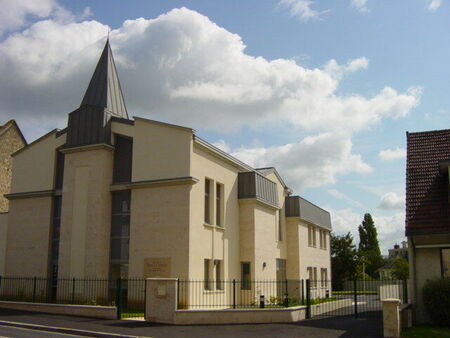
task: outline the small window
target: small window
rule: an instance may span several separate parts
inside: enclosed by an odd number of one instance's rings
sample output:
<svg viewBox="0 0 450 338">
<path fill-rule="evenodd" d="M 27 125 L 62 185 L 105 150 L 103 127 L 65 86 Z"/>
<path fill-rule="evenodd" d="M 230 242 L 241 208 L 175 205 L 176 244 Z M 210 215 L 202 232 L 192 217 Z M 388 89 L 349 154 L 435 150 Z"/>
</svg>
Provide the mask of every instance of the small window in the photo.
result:
<svg viewBox="0 0 450 338">
<path fill-rule="evenodd" d="M 313 286 L 316 287 L 317 287 L 317 269 L 315 266 L 313 269 Z"/>
<path fill-rule="evenodd" d="M 313 247 L 316 247 L 316 231 L 315 227 L 312 227 L 312 233 L 313 243 Z"/>
<path fill-rule="evenodd" d="M 323 234 L 323 249 L 325 249 L 326 251 L 327 247 L 327 233 L 324 229 Z"/>
<path fill-rule="evenodd" d="M 222 223 L 222 212 L 223 214 L 222 208 L 223 202 L 222 204 L 223 196 L 223 187 L 221 184 L 217 183 L 216 186 L 216 225 L 220 226 L 224 225 Z"/>
<path fill-rule="evenodd" d="M 310 225 L 309 227 L 308 225 L 308 245 L 312 247 L 316 247 L 316 232 L 315 227 Z"/>
<path fill-rule="evenodd" d="M 251 288 L 251 280 L 250 263 L 248 262 L 245 262 L 241 263 L 241 290 L 250 290 Z"/>
<path fill-rule="evenodd" d="M 204 209 L 205 214 L 204 215 L 204 219 L 205 223 L 210 224 L 211 224 L 211 206 L 210 199 L 211 193 L 210 195 L 211 185 L 211 180 L 207 179 L 205 179 L 205 190 L 204 195 L 205 211 Z"/>
<path fill-rule="evenodd" d="M 222 261 L 220 260 L 216 260 L 214 261 L 215 269 L 215 277 L 216 289 L 219 290 L 223 290 L 223 286 L 222 269 Z"/>
<path fill-rule="evenodd" d="M 209 259 L 204 259 L 204 289 L 207 290 L 212 290 L 211 275 L 211 260 Z"/>
</svg>

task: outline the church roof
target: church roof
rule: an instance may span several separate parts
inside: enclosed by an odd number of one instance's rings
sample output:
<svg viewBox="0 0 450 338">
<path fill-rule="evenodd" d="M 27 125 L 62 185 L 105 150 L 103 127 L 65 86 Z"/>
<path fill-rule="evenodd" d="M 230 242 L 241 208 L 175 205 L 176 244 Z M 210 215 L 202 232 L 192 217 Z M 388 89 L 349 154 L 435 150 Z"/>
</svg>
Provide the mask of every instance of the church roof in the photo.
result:
<svg viewBox="0 0 450 338">
<path fill-rule="evenodd" d="M 128 118 L 128 115 L 120 84 L 111 49 L 108 38 L 91 80 L 82 101 L 81 106 L 85 105 L 89 105 L 103 108 L 107 111 L 119 117 Z"/>
</svg>

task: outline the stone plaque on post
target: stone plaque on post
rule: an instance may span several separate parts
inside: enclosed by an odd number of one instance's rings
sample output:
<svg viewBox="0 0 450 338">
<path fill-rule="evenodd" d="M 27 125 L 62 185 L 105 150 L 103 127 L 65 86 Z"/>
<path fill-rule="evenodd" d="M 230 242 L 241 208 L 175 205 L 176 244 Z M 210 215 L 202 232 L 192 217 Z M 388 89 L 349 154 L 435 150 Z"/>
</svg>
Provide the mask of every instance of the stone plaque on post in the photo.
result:
<svg viewBox="0 0 450 338">
<path fill-rule="evenodd" d="M 144 258 L 144 278 L 167 278 L 171 276 L 171 258 L 165 257 L 158 258 Z"/>
</svg>

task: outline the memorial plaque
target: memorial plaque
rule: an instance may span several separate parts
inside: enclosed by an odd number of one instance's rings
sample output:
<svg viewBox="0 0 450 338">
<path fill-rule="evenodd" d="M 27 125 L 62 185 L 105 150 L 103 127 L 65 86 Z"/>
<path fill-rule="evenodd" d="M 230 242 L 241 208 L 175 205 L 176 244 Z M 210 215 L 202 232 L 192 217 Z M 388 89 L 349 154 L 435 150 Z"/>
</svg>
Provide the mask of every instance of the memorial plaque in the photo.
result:
<svg viewBox="0 0 450 338">
<path fill-rule="evenodd" d="M 171 277 L 171 258 L 144 258 L 144 278 L 167 278 Z"/>
</svg>

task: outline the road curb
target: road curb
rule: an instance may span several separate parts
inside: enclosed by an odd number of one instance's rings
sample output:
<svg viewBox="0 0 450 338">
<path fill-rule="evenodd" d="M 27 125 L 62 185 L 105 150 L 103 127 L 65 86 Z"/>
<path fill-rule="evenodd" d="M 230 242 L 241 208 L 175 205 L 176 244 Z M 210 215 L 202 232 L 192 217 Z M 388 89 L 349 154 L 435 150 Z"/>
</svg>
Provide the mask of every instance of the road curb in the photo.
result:
<svg viewBox="0 0 450 338">
<path fill-rule="evenodd" d="M 43 331 L 60 333 L 71 334 L 82 336 L 90 337 L 109 338 L 139 338 L 139 336 L 125 335 L 112 333 L 95 331 L 75 329 L 72 328 L 56 327 L 41 325 L 24 323 L 16 322 L 4 321 L 0 321 L 0 326 L 5 326 L 22 328 Z"/>
</svg>

